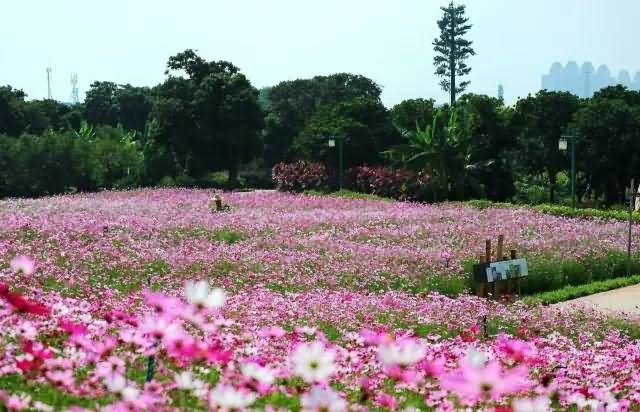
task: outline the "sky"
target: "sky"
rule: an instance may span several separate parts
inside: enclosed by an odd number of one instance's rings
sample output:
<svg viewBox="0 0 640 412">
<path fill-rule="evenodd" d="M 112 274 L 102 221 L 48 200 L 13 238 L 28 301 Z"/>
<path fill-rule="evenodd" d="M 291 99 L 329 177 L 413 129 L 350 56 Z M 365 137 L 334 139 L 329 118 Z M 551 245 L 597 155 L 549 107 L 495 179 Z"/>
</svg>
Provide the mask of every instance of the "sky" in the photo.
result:
<svg viewBox="0 0 640 412">
<path fill-rule="evenodd" d="M 70 102 L 70 75 L 77 72 L 81 99 L 91 83 L 97 80 L 151 87 L 163 80 L 168 57 L 190 47 L 208 60 L 228 60 L 240 68 L 258 88 L 274 85 L 281 81 L 339 72 L 357 73 L 371 78 L 383 87 L 382 101 L 389 107 L 409 98 L 433 98 L 440 102 L 447 101 L 447 94 L 438 88 L 439 79 L 434 75 L 432 41 L 438 34 L 437 20 L 444 0 L 59 0 L 1 0 L 2 23 L 0 27 L 0 85 L 8 84 L 24 90 L 30 98 L 43 98 L 47 96 L 46 67 L 51 67 L 53 98 Z M 497 95 L 498 84 L 503 83 L 507 103 L 540 89 L 540 78 L 555 61 L 591 61 L 594 65 L 607 64 L 615 77 L 620 69 L 630 70 L 632 77 L 640 67 L 640 53 L 636 53 L 640 31 L 640 0 L 462 0 L 473 27 L 468 34 L 477 54 L 468 61 L 471 67 L 469 92 Z"/>
</svg>

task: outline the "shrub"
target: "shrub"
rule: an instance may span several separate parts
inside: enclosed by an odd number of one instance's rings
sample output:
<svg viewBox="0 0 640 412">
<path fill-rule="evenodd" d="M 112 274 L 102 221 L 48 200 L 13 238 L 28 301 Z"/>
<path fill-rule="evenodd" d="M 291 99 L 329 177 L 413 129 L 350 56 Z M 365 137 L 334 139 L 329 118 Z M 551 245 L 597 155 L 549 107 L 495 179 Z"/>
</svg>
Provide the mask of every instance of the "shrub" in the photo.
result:
<svg viewBox="0 0 640 412">
<path fill-rule="evenodd" d="M 377 166 L 377 167 L 360 166 L 355 168 L 349 169 L 346 173 L 346 186 L 351 189 L 359 192 L 377 195 L 383 197 L 395 198 L 401 200 L 433 201 L 433 188 L 431 182 L 430 176 L 422 173 L 418 173 L 407 169 L 398 169 L 394 170 L 386 167 Z"/>
<path fill-rule="evenodd" d="M 530 304 L 552 304 L 607 291 L 640 283 L 640 275 L 634 275 L 634 276 L 610 279 L 578 286 L 567 286 L 561 289 L 537 294 L 524 298 L 524 302 Z"/>
<path fill-rule="evenodd" d="M 509 203 L 498 203 L 487 200 L 470 200 L 463 203 L 479 209 L 492 208 L 508 208 L 527 207 L 545 214 L 574 218 L 593 218 L 610 219 L 627 221 L 629 218 L 629 212 L 626 210 L 612 209 L 605 210 L 589 208 L 579 208 L 573 209 L 572 207 L 553 204 L 541 204 L 530 206 L 525 206 Z M 640 223 L 640 213 L 635 212 L 632 217 L 636 223 Z"/>
<path fill-rule="evenodd" d="M 568 285 L 574 286 L 589 283 L 592 275 L 582 263 L 577 261 L 566 261 L 562 263 L 562 271 L 564 279 Z"/>
<path fill-rule="evenodd" d="M 522 293 L 527 294 L 558 289 L 565 285 L 565 279 L 562 270 L 561 262 L 543 258 L 542 259 L 529 262 L 529 273 L 522 285 Z"/>
<path fill-rule="evenodd" d="M 276 186 L 277 190 L 289 192 L 301 192 L 307 190 L 323 190 L 329 188 L 329 174 L 327 168 L 323 165 L 319 163 L 315 163 L 304 161 L 298 161 L 290 164 L 280 163 L 274 166 L 272 170 L 272 178 Z"/>
</svg>

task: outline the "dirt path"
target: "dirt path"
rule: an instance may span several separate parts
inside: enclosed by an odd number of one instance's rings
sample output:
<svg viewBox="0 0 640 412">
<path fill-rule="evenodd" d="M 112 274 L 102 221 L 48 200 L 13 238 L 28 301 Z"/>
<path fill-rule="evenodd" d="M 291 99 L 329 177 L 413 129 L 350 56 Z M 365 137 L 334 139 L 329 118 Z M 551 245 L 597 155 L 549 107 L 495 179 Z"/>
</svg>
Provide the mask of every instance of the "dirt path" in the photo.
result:
<svg viewBox="0 0 640 412">
<path fill-rule="evenodd" d="M 557 304 L 557 306 L 578 305 L 592 306 L 600 309 L 626 312 L 640 315 L 640 284 L 622 288 L 596 294 L 568 301 Z"/>
</svg>

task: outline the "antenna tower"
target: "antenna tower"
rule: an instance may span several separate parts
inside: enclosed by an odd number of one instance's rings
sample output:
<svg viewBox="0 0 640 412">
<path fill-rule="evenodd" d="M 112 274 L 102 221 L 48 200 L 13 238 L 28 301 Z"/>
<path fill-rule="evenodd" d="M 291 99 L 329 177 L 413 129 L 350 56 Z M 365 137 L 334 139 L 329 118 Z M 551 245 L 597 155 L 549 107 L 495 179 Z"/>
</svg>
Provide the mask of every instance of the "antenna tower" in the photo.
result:
<svg viewBox="0 0 640 412">
<path fill-rule="evenodd" d="M 47 93 L 48 99 L 52 99 L 51 80 L 51 75 L 52 71 L 51 67 L 47 67 L 46 69 L 47 77 L 47 85 L 48 95 Z"/>
<path fill-rule="evenodd" d="M 71 95 L 71 103 L 75 105 L 79 103 L 79 99 L 78 84 L 78 78 L 77 73 L 72 73 L 71 76 L 71 84 L 72 88 Z"/>
</svg>

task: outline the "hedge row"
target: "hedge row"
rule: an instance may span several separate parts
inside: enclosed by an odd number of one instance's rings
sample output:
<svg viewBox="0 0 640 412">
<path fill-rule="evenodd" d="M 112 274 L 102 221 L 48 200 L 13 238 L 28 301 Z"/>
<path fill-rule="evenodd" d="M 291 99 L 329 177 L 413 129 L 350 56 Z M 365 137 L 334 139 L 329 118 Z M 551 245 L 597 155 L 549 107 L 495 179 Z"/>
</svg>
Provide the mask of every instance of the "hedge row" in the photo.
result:
<svg viewBox="0 0 640 412">
<path fill-rule="evenodd" d="M 570 286 L 578 286 L 627 276 L 627 256 L 625 252 L 619 251 L 610 251 L 601 256 L 588 256 L 575 260 L 561 260 L 557 258 L 536 257 L 528 259 L 528 276 L 521 282 L 521 295 L 528 295 L 557 290 Z M 630 274 L 640 273 L 640 256 L 631 256 Z M 473 263 L 469 261 L 464 264 L 467 273 L 471 276 Z"/>
<path fill-rule="evenodd" d="M 628 277 L 617 278 L 600 281 L 578 286 L 567 286 L 561 289 L 537 294 L 523 298 L 524 302 L 532 305 L 541 304 L 548 305 L 566 301 L 607 291 L 640 283 L 640 275 L 635 275 Z"/>
<path fill-rule="evenodd" d="M 509 203 L 503 203 L 493 202 L 486 200 L 470 200 L 462 203 L 479 209 L 494 208 L 529 208 L 546 214 L 574 218 L 599 218 L 604 219 L 629 220 L 629 215 L 628 211 L 620 210 L 604 210 L 589 208 L 578 208 L 574 209 L 570 207 L 566 206 L 550 204 L 530 205 L 521 205 Z M 640 213 L 632 213 L 633 220 L 640 223 Z"/>
</svg>

